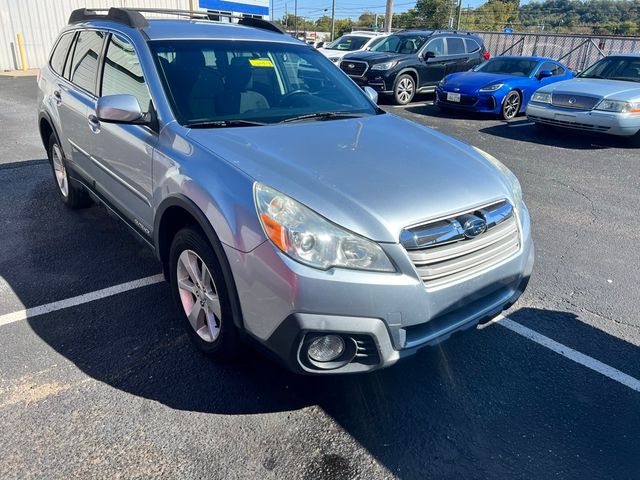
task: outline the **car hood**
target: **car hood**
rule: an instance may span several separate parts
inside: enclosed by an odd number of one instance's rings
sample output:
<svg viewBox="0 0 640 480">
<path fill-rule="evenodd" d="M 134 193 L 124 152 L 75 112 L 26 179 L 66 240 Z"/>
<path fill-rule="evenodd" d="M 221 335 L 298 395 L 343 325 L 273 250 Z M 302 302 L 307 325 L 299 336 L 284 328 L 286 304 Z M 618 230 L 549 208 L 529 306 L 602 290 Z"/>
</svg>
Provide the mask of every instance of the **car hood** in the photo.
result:
<svg viewBox="0 0 640 480">
<path fill-rule="evenodd" d="M 636 98 L 640 98 L 640 83 L 613 80 L 599 79 L 576 78 L 570 80 L 559 82 L 544 88 L 543 91 L 548 92 L 589 95 L 627 101 Z"/>
<path fill-rule="evenodd" d="M 468 71 L 466 72 L 455 73 L 446 77 L 444 86 L 447 90 L 458 89 L 464 92 L 476 91 L 481 88 L 491 84 L 512 82 L 515 80 L 526 80 L 528 77 L 518 77 L 511 75 L 489 73 Z"/>
<path fill-rule="evenodd" d="M 354 232 L 380 242 L 397 242 L 402 228 L 416 223 L 457 212 L 510 196 L 510 187 L 501 172 L 470 146 L 430 129 L 389 114 L 383 114 L 364 118 L 284 124 L 270 126 L 217 129 L 192 129 L 187 136 L 253 178 L 294 198 L 335 223 Z"/>
<path fill-rule="evenodd" d="M 320 49 L 316 49 L 325 56 L 329 58 L 341 58 L 350 53 L 357 52 L 357 51 L 338 50 L 319 48 Z"/>
<path fill-rule="evenodd" d="M 389 52 L 361 51 L 352 52 L 342 58 L 347 59 L 351 60 L 364 61 L 371 64 L 379 63 L 397 59 L 399 60 L 407 57 L 407 54 L 401 54 Z"/>
</svg>

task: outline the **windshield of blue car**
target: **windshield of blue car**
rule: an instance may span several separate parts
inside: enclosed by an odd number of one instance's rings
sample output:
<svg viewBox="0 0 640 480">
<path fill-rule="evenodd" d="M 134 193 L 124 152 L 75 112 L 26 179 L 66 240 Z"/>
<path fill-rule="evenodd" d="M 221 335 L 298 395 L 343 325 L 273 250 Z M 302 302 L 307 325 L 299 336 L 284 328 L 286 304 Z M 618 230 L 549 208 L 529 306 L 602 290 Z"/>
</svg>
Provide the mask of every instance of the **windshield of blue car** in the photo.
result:
<svg viewBox="0 0 640 480">
<path fill-rule="evenodd" d="M 595 78 L 613 80 L 640 82 L 640 57 L 608 57 L 597 62 L 578 76 L 581 78 Z"/>
<path fill-rule="evenodd" d="M 177 120 L 183 125 L 204 124 L 214 122 L 230 126 L 243 126 L 251 122 L 262 124 L 276 123 L 311 114 L 332 113 L 324 119 L 343 118 L 346 114 L 363 115 L 374 115 L 380 112 L 363 91 L 330 62 L 326 57 L 309 46 L 283 43 L 265 42 L 209 40 L 165 40 L 149 42 L 166 92 Z"/>
<path fill-rule="evenodd" d="M 370 51 L 391 53 L 410 54 L 415 54 L 424 44 L 428 38 L 427 36 L 417 35 L 391 35 L 384 38 L 384 40 L 371 48 Z"/>
<path fill-rule="evenodd" d="M 352 51 L 361 49 L 370 39 L 370 37 L 363 36 L 345 35 L 332 42 L 328 44 L 323 47 L 324 49 L 346 51 Z"/>
<path fill-rule="evenodd" d="M 521 59 L 515 58 L 503 58 L 498 57 L 491 59 L 475 68 L 474 70 L 479 72 L 488 73 L 509 75 L 527 77 L 531 75 L 538 62 L 534 60 Z"/>
</svg>

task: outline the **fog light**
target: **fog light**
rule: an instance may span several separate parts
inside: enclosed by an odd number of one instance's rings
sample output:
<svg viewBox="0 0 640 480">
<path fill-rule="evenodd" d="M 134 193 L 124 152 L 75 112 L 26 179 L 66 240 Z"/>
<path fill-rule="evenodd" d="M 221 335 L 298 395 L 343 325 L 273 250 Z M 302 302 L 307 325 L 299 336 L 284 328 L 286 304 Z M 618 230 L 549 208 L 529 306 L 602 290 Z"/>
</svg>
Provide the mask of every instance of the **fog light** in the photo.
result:
<svg viewBox="0 0 640 480">
<path fill-rule="evenodd" d="M 338 358 L 345 352 L 345 343 L 341 336 L 333 335 L 324 335 L 326 336 L 321 336 L 312 341 L 308 349 L 308 354 L 311 359 L 318 362 L 329 362 Z"/>
</svg>

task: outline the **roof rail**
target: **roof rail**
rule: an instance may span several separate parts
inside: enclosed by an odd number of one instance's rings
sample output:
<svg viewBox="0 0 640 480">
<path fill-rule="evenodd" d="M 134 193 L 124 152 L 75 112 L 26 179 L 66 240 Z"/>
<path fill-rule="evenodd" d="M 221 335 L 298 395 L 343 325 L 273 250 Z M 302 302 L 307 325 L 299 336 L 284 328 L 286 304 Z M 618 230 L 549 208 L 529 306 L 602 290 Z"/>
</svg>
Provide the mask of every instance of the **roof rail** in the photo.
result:
<svg viewBox="0 0 640 480">
<path fill-rule="evenodd" d="M 219 22 L 218 18 L 227 18 L 231 20 L 237 20 L 238 24 L 249 27 L 257 28 L 278 33 L 285 34 L 285 31 L 273 23 L 266 20 L 250 17 L 245 17 L 227 13 L 171 9 L 166 9 L 120 8 L 112 7 L 108 9 L 79 9 L 72 12 L 69 20 L 69 24 L 94 20 L 104 20 L 117 22 L 138 29 L 146 28 L 149 25 L 143 13 L 170 15 L 214 22 Z M 98 12 L 107 12 L 106 15 Z"/>
</svg>

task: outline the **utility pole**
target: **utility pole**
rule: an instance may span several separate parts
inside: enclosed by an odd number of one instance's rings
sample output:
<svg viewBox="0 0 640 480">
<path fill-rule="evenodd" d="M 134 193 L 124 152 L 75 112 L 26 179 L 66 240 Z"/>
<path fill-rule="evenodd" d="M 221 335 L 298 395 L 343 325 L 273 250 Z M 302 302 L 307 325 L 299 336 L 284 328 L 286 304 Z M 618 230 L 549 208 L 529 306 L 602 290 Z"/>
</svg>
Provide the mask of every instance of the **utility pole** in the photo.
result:
<svg viewBox="0 0 640 480">
<path fill-rule="evenodd" d="M 295 37 L 297 40 L 298 34 L 298 22 L 297 7 L 298 3 L 297 0 L 295 0 L 294 5 L 294 15 L 295 33 Z"/>
<path fill-rule="evenodd" d="M 287 4 L 285 1 L 285 30 L 288 30 L 288 22 L 289 20 L 288 15 L 288 11 Z"/>
<path fill-rule="evenodd" d="M 388 0 L 386 1 L 385 22 L 385 32 L 390 33 L 391 31 L 392 24 L 393 8 L 393 0 Z"/>
<path fill-rule="evenodd" d="M 462 0 L 459 0 L 457 12 L 456 31 L 460 29 L 461 16 L 462 6 Z"/>
<path fill-rule="evenodd" d="M 332 11 L 331 30 L 331 34 L 330 38 L 332 42 L 333 41 L 335 36 L 335 14 L 336 0 L 332 0 Z"/>
</svg>

